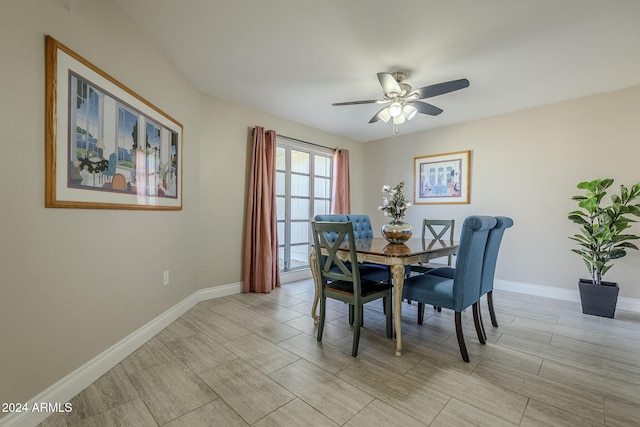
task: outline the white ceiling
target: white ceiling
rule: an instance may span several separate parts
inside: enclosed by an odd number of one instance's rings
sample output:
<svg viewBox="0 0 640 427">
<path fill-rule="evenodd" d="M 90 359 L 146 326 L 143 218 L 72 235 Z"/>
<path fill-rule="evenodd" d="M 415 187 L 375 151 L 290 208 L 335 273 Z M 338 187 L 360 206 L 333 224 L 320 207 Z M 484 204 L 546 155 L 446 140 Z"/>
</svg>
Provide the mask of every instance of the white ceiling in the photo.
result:
<svg viewBox="0 0 640 427">
<path fill-rule="evenodd" d="M 640 0 L 267 0 L 116 0 L 127 13 L 200 91 L 358 141 L 369 141 L 392 136 L 391 123 L 367 123 L 380 107 L 375 104 L 334 107 L 333 102 L 381 98 L 382 91 L 375 73 L 402 70 L 410 74 L 405 80 L 415 88 L 461 78 L 469 79 L 471 87 L 427 100 L 445 111 L 436 117 L 419 114 L 410 122 L 400 125 L 400 135 L 623 88 L 640 84 Z"/>
</svg>

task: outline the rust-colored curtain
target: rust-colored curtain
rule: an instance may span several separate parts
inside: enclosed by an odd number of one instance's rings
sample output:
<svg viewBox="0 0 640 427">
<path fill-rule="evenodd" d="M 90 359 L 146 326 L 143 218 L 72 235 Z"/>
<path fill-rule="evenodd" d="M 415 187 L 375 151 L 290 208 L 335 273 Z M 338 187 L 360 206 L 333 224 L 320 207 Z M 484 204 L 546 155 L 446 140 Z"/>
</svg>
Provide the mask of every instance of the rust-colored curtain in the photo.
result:
<svg viewBox="0 0 640 427">
<path fill-rule="evenodd" d="M 349 166 L 349 151 L 346 149 L 337 149 L 334 154 L 333 161 L 334 168 L 333 183 L 333 187 L 332 214 L 349 214 L 351 209 L 350 206 L 350 189 Z"/>
<path fill-rule="evenodd" d="M 268 293 L 276 287 L 281 287 L 279 272 L 277 230 L 275 184 L 276 132 L 271 130 L 265 132 L 262 127 L 256 126 L 253 130 L 253 150 L 247 207 L 245 230 L 245 239 L 243 269 L 243 292 L 253 292 Z"/>
</svg>

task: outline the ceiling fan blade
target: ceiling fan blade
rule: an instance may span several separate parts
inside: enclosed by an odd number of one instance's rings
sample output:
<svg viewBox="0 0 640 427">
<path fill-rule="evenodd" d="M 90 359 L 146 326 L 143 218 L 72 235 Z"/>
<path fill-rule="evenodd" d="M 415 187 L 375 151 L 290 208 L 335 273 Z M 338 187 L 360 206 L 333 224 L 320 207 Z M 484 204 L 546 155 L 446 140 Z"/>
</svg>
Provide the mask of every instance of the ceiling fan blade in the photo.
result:
<svg viewBox="0 0 640 427">
<path fill-rule="evenodd" d="M 392 96 L 393 94 L 398 95 L 403 91 L 400 86 L 394 77 L 389 73 L 377 73 L 378 78 L 381 85 L 385 94 Z"/>
<path fill-rule="evenodd" d="M 443 112 L 443 110 L 433 105 L 420 101 L 414 101 L 409 104 L 409 105 L 413 105 L 420 113 L 426 114 L 434 116 L 438 115 Z"/>
<path fill-rule="evenodd" d="M 418 95 L 418 99 L 422 99 L 426 98 L 433 97 L 447 93 L 465 88 L 469 86 L 469 81 L 466 79 L 458 79 L 460 80 L 455 80 L 432 85 L 417 89 L 411 93 L 411 95 L 416 94 Z"/>
<path fill-rule="evenodd" d="M 351 105 L 368 104 L 373 103 L 377 103 L 380 101 L 376 100 L 360 100 L 362 101 L 357 101 L 343 102 L 333 103 L 332 106 L 338 106 Z"/>
</svg>

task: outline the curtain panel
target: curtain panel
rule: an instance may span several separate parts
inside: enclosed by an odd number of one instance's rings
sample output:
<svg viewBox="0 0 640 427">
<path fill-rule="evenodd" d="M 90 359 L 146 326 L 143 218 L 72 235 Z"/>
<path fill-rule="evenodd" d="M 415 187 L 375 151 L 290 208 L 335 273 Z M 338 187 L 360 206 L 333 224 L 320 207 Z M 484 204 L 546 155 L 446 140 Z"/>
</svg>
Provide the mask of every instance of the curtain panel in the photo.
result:
<svg viewBox="0 0 640 427">
<path fill-rule="evenodd" d="M 346 149 L 336 149 L 333 159 L 334 168 L 333 185 L 332 214 L 347 214 L 351 213 L 350 200 L 350 188 L 349 165 L 349 151 Z"/>
<path fill-rule="evenodd" d="M 273 130 L 265 131 L 263 127 L 256 126 L 253 131 L 253 149 L 247 206 L 245 229 L 245 240 L 243 266 L 243 292 L 249 292 L 270 293 L 274 288 L 282 286 L 280 282 L 277 231 L 275 175 L 276 134 Z"/>
</svg>

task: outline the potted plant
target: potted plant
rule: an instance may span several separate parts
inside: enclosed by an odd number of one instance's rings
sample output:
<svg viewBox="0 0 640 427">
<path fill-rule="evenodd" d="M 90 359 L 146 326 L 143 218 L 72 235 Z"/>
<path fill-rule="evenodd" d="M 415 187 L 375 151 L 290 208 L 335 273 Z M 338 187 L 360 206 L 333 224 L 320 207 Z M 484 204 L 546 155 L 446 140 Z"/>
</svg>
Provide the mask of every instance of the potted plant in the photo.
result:
<svg viewBox="0 0 640 427">
<path fill-rule="evenodd" d="M 167 178 L 169 174 L 171 167 L 171 166 L 169 162 L 166 163 L 160 162 L 159 167 L 156 173 L 159 175 L 162 180 L 162 187 L 166 190 L 168 186 Z"/>
<path fill-rule="evenodd" d="M 640 217 L 640 203 L 633 204 L 640 196 L 640 181 L 629 189 L 623 185 L 620 186 L 620 194 L 612 194 L 608 205 L 602 200 L 615 180 L 608 178 L 579 183 L 576 188 L 584 190 L 584 194 L 572 197 L 578 204 L 581 209 L 568 213 L 568 219 L 581 226 L 580 233 L 569 238 L 578 243 L 579 248 L 571 250 L 581 256 L 592 279 L 580 279 L 579 284 L 583 313 L 613 318 L 619 290 L 617 283 L 603 282 L 602 277 L 612 266 L 612 261 L 626 256 L 628 248 L 638 250 L 637 246 L 629 241 L 640 239 L 637 235 L 625 233 L 634 221 L 631 216 Z"/>
</svg>

